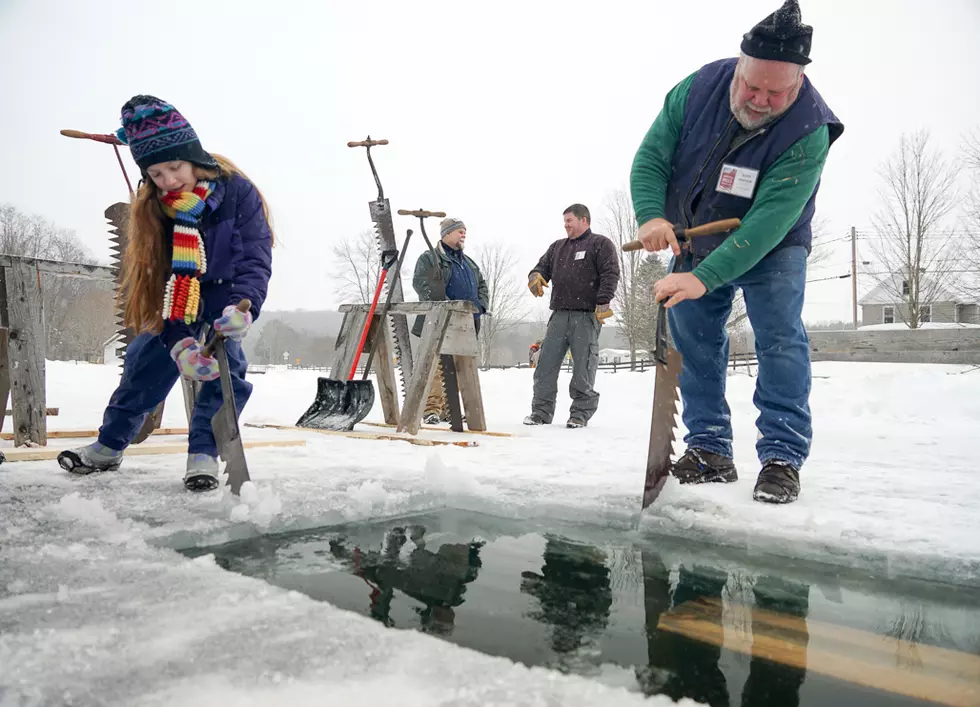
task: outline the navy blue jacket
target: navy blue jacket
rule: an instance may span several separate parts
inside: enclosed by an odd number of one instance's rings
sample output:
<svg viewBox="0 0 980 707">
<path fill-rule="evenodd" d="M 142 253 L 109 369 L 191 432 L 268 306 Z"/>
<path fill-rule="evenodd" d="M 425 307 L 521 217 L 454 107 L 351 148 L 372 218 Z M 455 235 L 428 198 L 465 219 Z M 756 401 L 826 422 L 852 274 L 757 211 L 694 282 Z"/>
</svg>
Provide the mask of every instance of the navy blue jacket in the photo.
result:
<svg viewBox="0 0 980 707">
<path fill-rule="evenodd" d="M 687 99 L 680 137 L 672 163 L 673 173 L 669 183 L 665 205 L 666 218 L 672 223 L 688 227 L 722 219 L 744 217 L 752 205 L 752 199 L 716 191 L 721 165 L 727 164 L 759 170 L 760 176 L 792 145 L 823 125 L 828 125 L 830 145 L 843 133 L 843 126 L 805 75 L 797 101 L 786 112 L 774 121 L 748 134 L 746 141 L 734 150 L 730 150 L 732 141 L 743 130 L 730 109 L 729 92 L 737 61 L 734 57 L 710 63 L 701 68 L 694 78 Z M 812 239 L 810 224 L 813 215 L 818 184 L 800 217 L 777 246 L 804 245 L 809 253 Z M 699 261 L 724 240 L 728 234 L 693 238 L 691 242 L 692 253 Z"/>
<path fill-rule="evenodd" d="M 257 190 L 247 179 L 237 176 L 218 180 L 211 195 L 207 200 L 202 222 L 208 271 L 201 277 L 202 320 L 212 324 L 226 306 L 246 298 L 250 300 L 253 321 L 258 319 L 267 294 L 272 262 L 272 236 L 265 219 Z M 199 327 L 192 328 L 182 322 L 165 321 L 161 336 L 169 349 L 184 336 L 196 336 Z M 170 262 L 173 242 L 168 238 L 166 259 Z"/>
</svg>

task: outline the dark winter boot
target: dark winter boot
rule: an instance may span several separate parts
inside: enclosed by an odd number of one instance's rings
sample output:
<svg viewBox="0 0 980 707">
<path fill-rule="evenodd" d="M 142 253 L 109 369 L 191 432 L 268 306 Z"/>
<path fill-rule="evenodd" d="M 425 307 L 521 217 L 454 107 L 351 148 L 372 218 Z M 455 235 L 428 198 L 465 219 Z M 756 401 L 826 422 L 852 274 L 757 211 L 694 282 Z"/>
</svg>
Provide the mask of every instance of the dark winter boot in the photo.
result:
<svg viewBox="0 0 980 707">
<path fill-rule="evenodd" d="M 535 413 L 532 413 L 524 418 L 523 424 L 531 426 L 537 425 L 550 424 Z"/>
<path fill-rule="evenodd" d="M 800 487 L 798 470 L 786 461 L 778 460 L 771 460 L 764 465 L 759 475 L 754 489 L 753 498 L 758 501 L 772 503 L 789 503 L 794 501 L 798 498 Z"/>
<path fill-rule="evenodd" d="M 715 482 L 728 483 L 737 481 L 737 472 L 732 459 L 721 455 L 690 447 L 679 460 L 672 466 L 672 472 L 681 484 L 695 484 Z"/>
</svg>

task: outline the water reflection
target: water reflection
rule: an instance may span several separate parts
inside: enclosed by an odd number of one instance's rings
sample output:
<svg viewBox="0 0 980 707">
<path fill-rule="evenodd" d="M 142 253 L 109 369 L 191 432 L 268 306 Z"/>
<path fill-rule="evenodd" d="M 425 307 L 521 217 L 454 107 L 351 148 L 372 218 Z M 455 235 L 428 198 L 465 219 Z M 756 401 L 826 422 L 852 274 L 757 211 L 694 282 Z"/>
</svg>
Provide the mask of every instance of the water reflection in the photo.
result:
<svg viewBox="0 0 980 707">
<path fill-rule="evenodd" d="M 834 572 L 786 561 L 768 564 L 742 555 L 735 557 L 679 543 L 626 542 L 610 532 L 590 543 L 578 539 L 582 534 L 473 521 L 469 516 L 433 514 L 406 522 L 355 526 L 273 536 L 188 553 L 213 552 L 220 565 L 367 615 L 386 626 L 424 631 L 467 647 L 521 662 L 605 679 L 612 665 L 616 683 L 647 694 L 691 699 L 715 707 L 808 707 L 818 705 L 980 705 L 980 640 L 970 627 L 980 625 L 980 596 L 977 591 L 871 581 L 861 573 Z"/>
<path fill-rule="evenodd" d="M 391 616 L 391 603 L 396 590 L 419 601 L 424 607 L 416 609 L 420 630 L 446 636 L 453 634 L 455 619 L 455 608 L 463 603 L 467 584 L 477 579 L 481 563 L 479 552 L 482 542 L 440 544 L 435 552 L 426 548 L 424 527 L 419 524 L 407 527 L 396 527 L 386 533 L 382 547 L 378 550 L 362 550 L 356 546 L 350 546 L 345 538 L 331 539 L 329 543 L 331 553 L 335 558 L 349 563 L 354 574 L 362 578 L 371 590 L 369 596 L 369 615 L 390 627 L 396 625 Z M 414 545 L 405 558 L 400 555 L 409 538 Z"/>
<path fill-rule="evenodd" d="M 648 661 L 648 668 L 638 675 L 648 694 L 663 693 L 677 700 L 684 696 L 715 707 L 733 705 L 725 676 L 719 665 L 725 641 L 723 593 L 731 575 L 709 566 L 678 567 L 676 585 L 672 584 L 669 571 L 659 555 L 645 550 L 642 554 Z M 757 578 L 752 587 L 756 610 L 751 610 L 751 644 L 746 651 L 751 655 L 749 674 L 742 689 L 740 705 L 781 705 L 795 707 L 800 704 L 800 688 L 804 681 L 808 638 L 806 618 L 809 600 L 809 585 L 764 575 Z M 762 617 L 765 611 L 777 612 L 783 617 L 774 641 Z M 774 661 L 773 651 L 779 651 L 779 662 Z"/>
</svg>

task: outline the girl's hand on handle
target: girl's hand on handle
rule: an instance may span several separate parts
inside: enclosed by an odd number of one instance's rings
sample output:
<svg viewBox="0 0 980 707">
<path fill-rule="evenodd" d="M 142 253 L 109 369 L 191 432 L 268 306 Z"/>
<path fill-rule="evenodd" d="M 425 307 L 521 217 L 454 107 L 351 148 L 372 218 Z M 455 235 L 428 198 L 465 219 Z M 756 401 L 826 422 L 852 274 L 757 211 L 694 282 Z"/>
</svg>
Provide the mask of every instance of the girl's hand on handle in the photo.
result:
<svg viewBox="0 0 980 707">
<path fill-rule="evenodd" d="M 171 350 L 170 355 L 177 365 L 181 377 L 190 380 L 205 382 L 217 379 L 220 375 L 217 359 L 203 355 L 201 344 L 193 337 L 184 337 Z"/>
</svg>

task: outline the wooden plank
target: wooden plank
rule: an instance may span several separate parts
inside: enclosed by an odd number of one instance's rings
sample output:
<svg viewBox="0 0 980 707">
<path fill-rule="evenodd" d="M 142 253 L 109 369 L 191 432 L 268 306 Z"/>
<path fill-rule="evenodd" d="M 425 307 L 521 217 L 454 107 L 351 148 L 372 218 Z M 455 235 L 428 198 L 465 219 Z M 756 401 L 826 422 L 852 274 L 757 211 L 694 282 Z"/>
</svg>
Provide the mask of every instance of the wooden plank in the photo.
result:
<svg viewBox="0 0 980 707">
<path fill-rule="evenodd" d="M 49 430 L 47 434 L 48 439 L 80 439 L 93 438 L 98 436 L 98 429 L 76 429 L 74 430 Z M 188 434 L 188 428 L 160 428 L 153 430 L 152 436 L 161 436 L 184 435 Z M 14 433 L 10 432 L 4 432 L 0 434 L 0 439 L 7 440 L 14 440 Z"/>
<path fill-rule="evenodd" d="M 455 312 L 450 312 L 450 320 L 440 350 L 440 354 L 463 356 L 478 356 L 480 352 L 472 315 Z"/>
<path fill-rule="evenodd" d="M 517 435 L 510 433 L 495 431 L 468 429 L 463 429 L 462 434 L 472 434 L 499 437 L 524 437 L 527 435 Z M 420 426 L 420 430 L 426 430 L 446 432 L 450 432 L 453 430 L 436 425 L 423 425 Z M 374 427 L 387 428 L 392 428 L 397 425 L 377 422 L 362 422 L 362 424 Z"/>
<path fill-rule="evenodd" d="M 52 260 L 22 257 L 3 254 L 0 258 L 0 267 L 8 268 L 16 266 L 28 267 L 33 273 L 38 271 L 65 277 L 73 277 L 85 279 L 105 280 L 114 281 L 116 276 L 115 269 L 110 267 Z"/>
<path fill-rule="evenodd" d="M 424 314 L 437 309 L 443 309 L 472 315 L 478 312 L 477 308 L 472 302 L 460 300 L 451 301 L 398 302 L 390 303 L 388 314 L 403 314 L 407 315 Z M 361 312 L 366 313 L 370 309 L 370 304 L 341 304 L 338 310 L 345 313 L 354 312 Z"/>
<path fill-rule="evenodd" d="M 5 327 L 0 327 L 0 396 L 2 400 L 0 407 L 4 412 L 0 417 L 0 430 L 2 430 L 6 417 L 12 414 L 11 411 L 6 409 L 6 406 L 10 391 L 10 377 L 8 353 L 8 329 Z"/>
<path fill-rule="evenodd" d="M 245 423 L 245 427 L 266 428 L 281 430 L 291 430 L 309 432 L 331 436 L 337 436 L 355 439 L 389 441 L 403 441 L 418 446 L 446 446 L 473 447 L 480 446 L 476 440 L 436 440 L 395 433 L 375 433 L 355 431 L 346 431 L 330 430 L 271 424 Z"/>
<path fill-rule="evenodd" d="M 458 356 L 454 356 L 456 366 L 458 383 L 465 410 L 467 427 L 476 431 L 486 430 L 486 424 L 485 415 L 476 356 Z"/>
<path fill-rule="evenodd" d="M 718 599 L 698 599 L 680 605 L 661 615 L 657 628 L 748 655 L 871 688 L 955 707 L 974 707 L 980 704 L 980 657 L 968 654 L 781 613 L 751 607 L 752 623 L 751 638 L 728 637 L 720 620 L 722 614 Z"/>
<path fill-rule="evenodd" d="M 45 345 L 38 271 L 25 260 L 15 258 L 6 270 L 6 285 L 9 314 L 8 349 L 10 365 L 11 403 L 16 444 L 20 446 L 29 442 L 41 446 L 46 445 L 45 388 Z"/>
<path fill-rule="evenodd" d="M 58 416 L 59 414 L 60 408 L 56 407 L 45 407 L 45 416 Z M 13 414 L 12 409 L 5 409 L 5 415 L 10 416 Z"/>
<path fill-rule="evenodd" d="M 399 398 L 395 370 L 392 358 L 392 353 L 389 348 L 387 332 L 382 330 L 377 340 L 377 350 L 372 360 L 372 365 L 375 369 L 378 386 L 378 393 L 381 399 L 383 414 L 386 423 L 392 424 L 397 427 L 400 419 Z M 377 326 L 384 326 L 379 317 L 375 317 Z"/>
<path fill-rule="evenodd" d="M 367 310 L 363 312 L 352 312 L 345 315 L 342 325 L 335 343 L 335 357 L 330 373 L 330 378 L 347 381 L 366 318 Z"/>
<path fill-rule="evenodd" d="M 45 447 L 35 448 L 25 447 L 23 448 L 0 448 L 6 462 L 37 461 L 56 459 L 63 449 L 59 447 Z M 126 456 L 158 455 L 169 454 L 187 454 L 187 444 L 159 444 L 151 445 L 130 446 L 126 450 Z M 297 447 L 306 445 L 306 440 L 261 440 L 243 441 L 243 447 L 248 448 L 273 447 Z"/>
<path fill-rule="evenodd" d="M 422 342 L 412 376 L 406 387 L 405 397 L 398 432 L 408 431 L 412 435 L 417 434 L 419 430 L 427 392 L 433 380 L 436 370 L 436 363 L 444 334 L 449 321 L 450 310 L 446 308 L 437 308 L 434 313 L 426 317 L 422 334 Z"/>
</svg>

